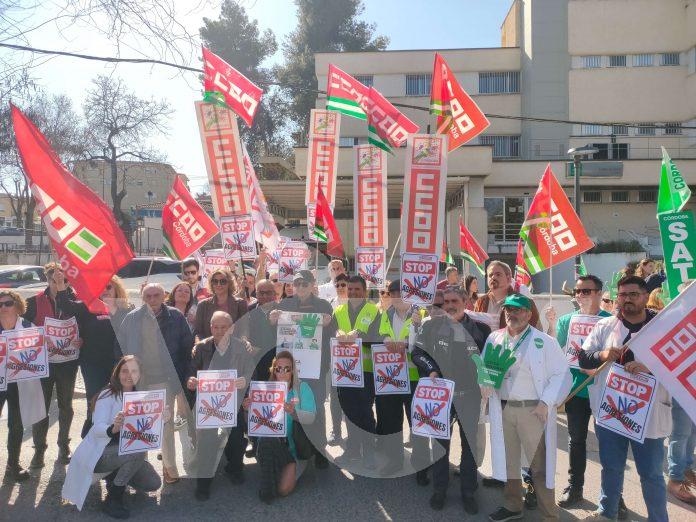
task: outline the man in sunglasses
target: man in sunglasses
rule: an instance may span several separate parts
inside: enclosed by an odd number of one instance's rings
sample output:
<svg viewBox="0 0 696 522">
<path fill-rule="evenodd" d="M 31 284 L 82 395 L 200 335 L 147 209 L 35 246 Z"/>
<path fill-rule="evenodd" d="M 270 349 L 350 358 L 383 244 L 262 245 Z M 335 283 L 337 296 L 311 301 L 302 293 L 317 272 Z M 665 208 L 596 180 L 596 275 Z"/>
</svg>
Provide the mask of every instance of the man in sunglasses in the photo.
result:
<svg viewBox="0 0 696 522">
<path fill-rule="evenodd" d="M 562 316 L 556 321 L 556 338 L 566 354 L 573 379 L 573 390 L 580 387 L 591 371 L 579 369 L 576 350 L 581 349 L 583 342 L 599 319 L 612 315 L 600 308 L 603 283 L 597 276 L 591 275 L 578 276 L 573 292 L 574 297 L 579 306 L 578 310 Z M 571 507 L 582 501 L 586 463 L 586 443 L 589 421 L 592 415 L 587 387 L 585 384 L 565 405 L 568 425 L 569 471 L 568 484 L 558 502 L 559 506 L 565 508 Z"/>
<path fill-rule="evenodd" d="M 664 439 L 672 433 L 671 399 L 665 388 L 658 383 L 648 421 L 645 427 L 645 438 L 642 444 L 595 424 L 595 431 L 599 445 L 599 456 L 602 467 L 599 506 L 596 515 L 611 519 L 616 518 L 619 512 L 628 448 L 630 444 L 641 482 L 643 497 L 647 508 L 649 520 L 668 521 L 666 506 L 666 488 L 663 474 L 664 450 Z M 609 362 L 595 377 L 588 389 L 591 406 L 595 418 L 600 415 L 599 404 L 608 373 L 612 363 L 621 364 L 628 373 L 650 373 L 647 367 L 636 360 L 632 351 L 626 347 L 626 343 L 656 316 L 657 312 L 646 308 L 649 297 L 645 281 L 639 276 L 626 276 L 617 282 L 617 303 L 619 310 L 617 316 L 599 320 L 583 345 L 579 357 L 579 367 L 588 370 L 598 369 L 605 362 Z"/>
<path fill-rule="evenodd" d="M 198 260 L 194 258 L 188 258 L 182 261 L 182 279 L 190 285 L 193 291 L 194 297 L 194 304 L 197 304 L 200 300 L 211 297 L 209 290 L 202 284 L 200 274 L 200 265 Z"/>
</svg>

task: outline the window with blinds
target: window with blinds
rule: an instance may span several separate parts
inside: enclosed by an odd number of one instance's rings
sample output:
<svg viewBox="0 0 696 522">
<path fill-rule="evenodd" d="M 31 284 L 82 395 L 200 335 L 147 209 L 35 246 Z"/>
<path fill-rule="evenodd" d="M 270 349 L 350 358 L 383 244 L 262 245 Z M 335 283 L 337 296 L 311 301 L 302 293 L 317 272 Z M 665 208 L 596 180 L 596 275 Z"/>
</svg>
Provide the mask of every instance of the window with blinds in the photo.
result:
<svg viewBox="0 0 696 522">
<path fill-rule="evenodd" d="M 644 67 L 653 65 L 653 54 L 638 54 L 633 56 L 633 67 Z"/>
<path fill-rule="evenodd" d="M 609 63 L 610 67 L 626 67 L 626 55 L 616 55 L 614 56 L 610 56 L 609 59 Z"/>
<path fill-rule="evenodd" d="M 597 55 L 590 56 L 583 56 L 583 64 L 584 68 L 597 68 L 601 67 L 601 56 Z"/>
<path fill-rule="evenodd" d="M 406 74 L 406 96 L 430 96 L 432 76 L 429 72 L 424 74 Z"/>
<path fill-rule="evenodd" d="M 520 78 L 519 71 L 509 71 L 507 72 L 485 72 L 479 73 L 479 93 L 484 94 L 520 93 L 519 80 Z"/>
<path fill-rule="evenodd" d="M 661 53 L 661 66 L 676 66 L 680 65 L 680 58 L 679 53 Z"/>
<path fill-rule="evenodd" d="M 367 87 L 372 87 L 374 84 L 374 76 L 372 75 L 355 75 L 354 78 L 361 83 Z"/>
<path fill-rule="evenodd" d="M 520 153 L 519 147 L 520 137 L 519 135 L 498 136 L 490 135 L 480 136 L 480 145 L 493 145 L 493 158 L 512 158 L 519 157 Z"/>
<path fill-rule="evenodd" d="M 655 128 L 654 123 L 643 123 L 638 127 L 637 131 L 637 135 L 642 136 L 654 136 L 655 134 Z"/>
<path fill-rule="evenodd" d="M 595 124 L 582 124 L 581 129 L 581 135 L 603 135 L 603 126 Z"/>
<path fill-rule="evenodd" d="M 665 123 L 665 127 L 664 131 L 665 135 L 681 135 L 682 133 L 682 124 L 680 123 Z"/>
<path fill-rule="evenodd" d="M 628 135 L 628 126 L 626 125 L 612 125 L 612 134 L 619 136 Z"/>
</svg>

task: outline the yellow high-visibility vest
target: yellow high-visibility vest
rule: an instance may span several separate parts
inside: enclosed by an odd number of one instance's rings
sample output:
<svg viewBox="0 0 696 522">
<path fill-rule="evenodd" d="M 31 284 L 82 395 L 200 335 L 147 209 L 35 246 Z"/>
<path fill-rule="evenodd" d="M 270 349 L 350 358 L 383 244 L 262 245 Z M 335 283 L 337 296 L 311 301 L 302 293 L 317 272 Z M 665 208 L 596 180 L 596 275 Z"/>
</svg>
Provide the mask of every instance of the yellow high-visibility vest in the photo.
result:
<svg viewBox="0 0 696 522">
<path fill-rule="evenodd" d="M 346 303 L 342 304 L 337 307 L 334 312 L 334 317 L 336 318 L 338 329 L 346 333 L 355 330 L 363 334 L 367 334 L 370 326 L 379 313 L 377 306 L 367 300 L 356 317 L 355 325 L 351 324 L 348 306 L 350 306 Z M 371 349 L 367 346 L 363 345 L 362 351 L 363 353 L 363 371 L 368 372 L 373 372 Z"/>
<path fill-rule="evenodd" d="M 389 337 L 393 339 L 401 341 L 404 340 L 408 341 L 410 326 L 412 323 L 412 319 L 410 316 L 405 320 L 398 337 L 395 334 L 389 319 L 387 311 L 381 313 L 379 333 L 380 336 Z M 407 356 L 409 372 L 409 381 L 418 381 L 419 377 L 418 370 L 412 361 L 412 354 L 407 349 Z M 425 310 L 420 310 L 421 320 L 425 315 Z"/>
</svg>

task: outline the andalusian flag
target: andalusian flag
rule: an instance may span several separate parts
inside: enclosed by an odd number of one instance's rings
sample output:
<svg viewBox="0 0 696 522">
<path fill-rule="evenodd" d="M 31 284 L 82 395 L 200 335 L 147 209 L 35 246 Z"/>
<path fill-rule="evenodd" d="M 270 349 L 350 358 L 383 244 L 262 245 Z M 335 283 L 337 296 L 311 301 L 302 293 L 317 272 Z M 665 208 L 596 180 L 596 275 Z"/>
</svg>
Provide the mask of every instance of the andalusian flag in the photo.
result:
<svg viewBox="0 0 696 522">
<path fill-rule="evenodd" d="M 580 263 L 578 267 L 577 274 L 577 276 L 584 276 L 588 275 L 588 272 L 586 266 L 582 257 L 580 257 Z"/>
<path fill-rule="evenodd" d="M 527 268 L 526 263 L 524 256 L 524 241 L 519 238 L 517 248 L 517 254 L 515 272 L 515 280 L 518 286 L 523 285 L 530 287 L 531 285 L 531 276 Z"/>
<path fill-rule="evenodd" d="M 459 217 L 460 245 L 461 254 L 465 260 L 471 262 L 483 276 L 485 272 L 484 266 L 485 262 L 488 258 L 488 256 L 484 249 L 480 246 L 473 236 L 464 225 L 461 215 Z"/>
<path fill-rule="evenodd" d="M 364 98 L 368 97 L 369 88 L 344 71 L 330 64 L 327 85 L 327 97 L 326 108 L 332 110 L 363 120 L 367 120 L 367 115 L 360 105 L 359 101 Z"/>
<path fill-rule="evenodd" d="M 664 147 L 662 147 L 662 164 L 657 206 L 657 215 L 665 213 L 681 211 L 688 201 L 691 195 L 691 191 Z"/>
<path fill-rule="evenodd" d="M 445 240 L 443 239 L 441 256 L 440 257 L 440 261 L 449 265 L 454 265 L 455 261 L 450 252 L 447 244 Z"/>
<path fill-rule="evenodd" d="M 327 243 L 326 251 L 329 256 L 342 258 L 344 255 L 342 240 L 338 231 L 329 203 L 320 186 L 317 191 L 316 214 L 314 229 L 314 234 L 319 240 Z"/>
</svg>

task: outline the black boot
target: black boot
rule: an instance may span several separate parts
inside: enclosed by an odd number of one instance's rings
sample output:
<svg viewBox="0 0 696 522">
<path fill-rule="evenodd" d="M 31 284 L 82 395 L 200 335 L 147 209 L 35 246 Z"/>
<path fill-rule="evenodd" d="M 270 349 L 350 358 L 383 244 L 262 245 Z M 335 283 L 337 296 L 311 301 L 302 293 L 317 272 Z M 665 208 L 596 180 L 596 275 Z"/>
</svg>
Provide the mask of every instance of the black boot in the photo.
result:
<svg viewBox="0 0 696 522">
<path fill-rule="evenodd" d="M 14 482 L 23 482 L 27 480 L 31 477 L 28 471 L 24 470 L 18 463 L 16 464 L 8 464 L 6 468 L 6 477 L 10 480 Z"/>
<path fill-rule="evenodd" d="M 58 461 L 62 464 L 66 465 L 70 463 L 71 457 L 71 452 L 68 441 L 63 443 L 59 443 Z"/>
<path fill-rule="evenodd" d="M 30 469 L 42 469 L 45 465 L 44 457 L 47 447 L 46 445 L 42 446 L 36 446 L 34 455 L 30 463 Z"/>
<path fill-rule="evenodd" d="M 118 519 L 127 519 L 130 515 L 124 504 L 123 498 L 125 490 L 125 486 L 117 486 L 112 484 L 107 486 L 107 497 L 102 506 L 102 510 L 107 516 Z"/>
</svg>

